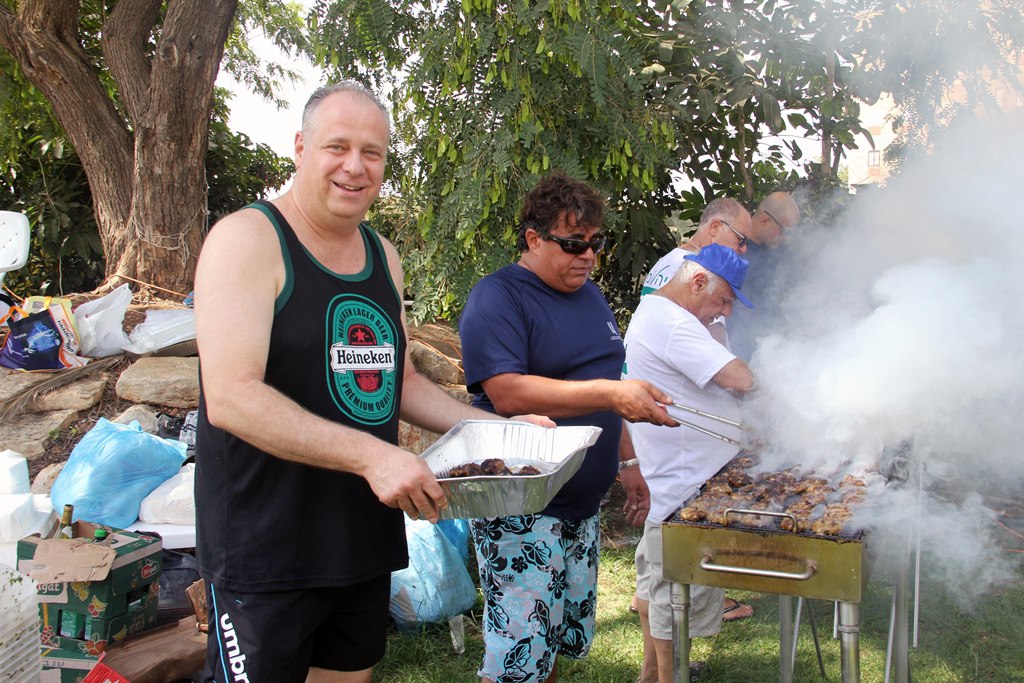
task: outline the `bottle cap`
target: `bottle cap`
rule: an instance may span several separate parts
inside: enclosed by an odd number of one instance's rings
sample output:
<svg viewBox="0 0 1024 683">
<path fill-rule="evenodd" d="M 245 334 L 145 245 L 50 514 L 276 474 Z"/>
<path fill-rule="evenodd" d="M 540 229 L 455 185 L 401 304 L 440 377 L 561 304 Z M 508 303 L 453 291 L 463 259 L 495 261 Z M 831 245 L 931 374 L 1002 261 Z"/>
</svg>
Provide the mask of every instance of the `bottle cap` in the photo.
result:
<svg viewBox="0 0 1024 683">
<path fill-rule="evenodd" d="M 108 535 L 107 531 L 103 528 L 97 528 L 94 532 L 94 540 L 98 541 L 105 540 Z"/>
</svg>

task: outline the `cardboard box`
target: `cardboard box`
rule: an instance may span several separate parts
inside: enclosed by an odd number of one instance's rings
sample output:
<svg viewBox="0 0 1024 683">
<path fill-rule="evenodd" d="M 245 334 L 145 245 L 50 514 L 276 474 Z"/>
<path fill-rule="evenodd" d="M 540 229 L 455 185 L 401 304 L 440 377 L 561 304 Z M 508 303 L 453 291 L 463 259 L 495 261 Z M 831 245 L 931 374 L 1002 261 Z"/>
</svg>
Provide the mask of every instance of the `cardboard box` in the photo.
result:
<svg viewBox="0 0 1024 683">
<path fill-rule="evenodd" d="M 51 670 L 59 670 L 59 683 L 81 683 L 96 665 L 100 657 L 86 654 L 76 650 L 66 650 L 43 648 L 41 652 L 42 664 L 44 672 L 42 680 L 52 680 L 52 678 L 46 678 L 47 672 Z"/>
<path fill-rule="evenodd" d="M 108 619 L 129 613 L 129 594 L 156 582 L 162 567 L 162 543 L 159 539 L 120 529 L 109 529 L 107 542 L 100 544 L 90 542 L 97 525 L 78 520 L 74 525 L 74 537 L 70 540 L 50 540 L 31 535 L 19 541 L 17 551 L 19 571 L 30 576 L 39 584 L 38 593 L 41 606 L 52 604 L 96 618 Z"/>
<path fill-rule="evenodd" d="M 158 604 L 159 584 L 155 582 L 142 589 L 139 599 L 134 600 L 133 608 L 125 614 L 111 617 L 96 617 L 84 616 L 64 605 L 40 604 L 40 641 L 43 647 L 76 651 L 97 656 L 113 643 L 120 642 L 133 635 L 155 626 L 158 618 Z M 77 629 L 69 632 L 61 629 L 70 623 Z"/>
<path fill-rule="evenodd" d="M 52 635 L 53 623 L 46 623 L 45 616 L 40 638 L 42 646 L 41 655 L 43 672 L 59 669 L 61 683 L 81 683 L 93 669 L 108 646 L 123 641 L 129 637 L 154 626 L 157 620 L 157 603 L 155 599 L 141 609 L 129 614 L 104 620 L 93 620 L 93 628 L 109 634 L 102 639 L 86 639 L 82 640 Z M 95 630 L 91 635 L 92 638 L 100 638 Z"/>
</svg>

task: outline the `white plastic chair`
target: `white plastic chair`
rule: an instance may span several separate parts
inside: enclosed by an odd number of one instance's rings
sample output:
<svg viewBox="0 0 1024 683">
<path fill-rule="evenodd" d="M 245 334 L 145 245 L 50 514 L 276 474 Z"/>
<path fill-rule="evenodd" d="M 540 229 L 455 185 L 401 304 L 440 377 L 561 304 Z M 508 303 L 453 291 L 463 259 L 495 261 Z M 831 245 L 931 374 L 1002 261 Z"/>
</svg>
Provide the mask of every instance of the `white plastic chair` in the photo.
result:
<svg viewBox="0 0 1024 683">
<path fill-rule="evenodd" d="M 30 229 L 28 217 L 22 213 L 7 211 L 0 211 L 0 284 L 7 272 L 16 270 L 24 266 L 28 259 L 30 239 Z"/>
</svg>

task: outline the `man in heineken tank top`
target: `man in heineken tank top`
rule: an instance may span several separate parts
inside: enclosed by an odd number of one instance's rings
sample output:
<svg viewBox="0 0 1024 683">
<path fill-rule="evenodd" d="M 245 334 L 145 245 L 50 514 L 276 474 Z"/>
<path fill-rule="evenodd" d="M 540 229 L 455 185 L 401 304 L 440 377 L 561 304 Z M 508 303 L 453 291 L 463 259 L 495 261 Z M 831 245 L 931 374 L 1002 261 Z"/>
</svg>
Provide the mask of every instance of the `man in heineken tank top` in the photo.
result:
<svg viewBox="0 0 1024 683">
<path fill-rule="evenodd" d="M 443 492 L 422 459 L 397 447 L 399 418 L 441 434 L 465 418 L 494 418 L 453 398 L 414 370 L 408 355 L 402 297 L 403 274 L 396 248 L 362 221 L 381 188 L 390 134 L 388 112 L 372 93 L 357 83 L 349 82 L 319 88 L 307 102 L 295 141 L 296 173 L 290 188 L 275 200 L 258 202 L 224 218 L 209 232 L 196 275 L 195 302 L 201 381 L 196 461 L 197 557 L 209 591 L 209 639 L 204 681 L 297 682 L 306 681 L 367 682 L 384 652 L 391 572 L 407 566 L 404 515 L 436 521 L 446 503 Z M 554 425 L 544 417 L 526 416 L 539 424 Z"/>
</svg>

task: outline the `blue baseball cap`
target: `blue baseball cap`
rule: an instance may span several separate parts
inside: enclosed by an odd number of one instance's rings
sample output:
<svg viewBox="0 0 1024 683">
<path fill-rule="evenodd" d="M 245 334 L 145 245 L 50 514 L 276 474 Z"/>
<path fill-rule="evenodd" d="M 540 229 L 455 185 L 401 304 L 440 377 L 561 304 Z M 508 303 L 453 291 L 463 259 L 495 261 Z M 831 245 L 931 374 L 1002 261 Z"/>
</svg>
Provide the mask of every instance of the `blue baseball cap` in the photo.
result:
<svg viewBox="0 0 1024 683">
<path fill-rule="evenodd" d="M 725 280 L 730 286 L 737 300 L 749 308 L 755 307 L 741 291 L 749 263 L 730 248 L 717 244 L 711 244 L 704 247 L 696 254 L 687 254 L 683 259 L 695 261 L 709 271 Z"/>
</svg>

